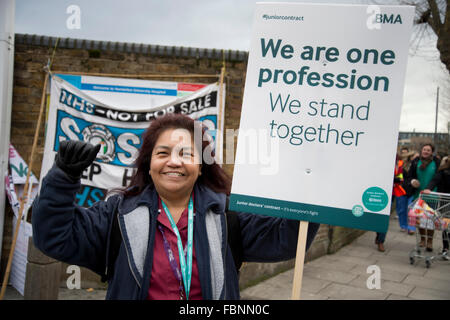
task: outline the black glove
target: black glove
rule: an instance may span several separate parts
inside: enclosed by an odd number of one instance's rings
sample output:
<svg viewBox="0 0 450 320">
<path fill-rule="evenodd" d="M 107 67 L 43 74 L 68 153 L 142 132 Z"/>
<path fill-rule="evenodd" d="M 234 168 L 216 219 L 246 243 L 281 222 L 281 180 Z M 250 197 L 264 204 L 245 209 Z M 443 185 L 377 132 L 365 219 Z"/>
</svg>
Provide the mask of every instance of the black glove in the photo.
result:
<svg viewBox="0 0 450 320">
<path fill-rule="evenodd" d="M 83 172 L 87 167 L 89 167 L 96 157 L 100 149 L 101 145 L 94 146 L 91 144 L 81 141 L 67 140 L 61 142 L 59 148 L 55 161 L 57 166 L 61 169 L 70 177 L 75 180 L 79 180 Z"/>
</svg>

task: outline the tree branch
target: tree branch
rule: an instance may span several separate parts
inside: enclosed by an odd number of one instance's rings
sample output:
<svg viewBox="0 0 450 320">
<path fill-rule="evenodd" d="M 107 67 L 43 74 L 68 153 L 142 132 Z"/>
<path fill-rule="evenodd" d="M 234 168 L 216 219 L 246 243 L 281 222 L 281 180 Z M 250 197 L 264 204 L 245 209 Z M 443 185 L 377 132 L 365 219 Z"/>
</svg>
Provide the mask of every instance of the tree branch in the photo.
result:
<svg viewBox="0 0 450 320">
<path fill-rule="evenodd" d="M 439 38 L 441 31 L 443 24 L 441 22 L 439 9 L 437 5 L 436 0 L 427 0 L 428 3 L 431 11 L 431 16 L 429 20 L 428 18 L 428 23 Z"/>
</svg>

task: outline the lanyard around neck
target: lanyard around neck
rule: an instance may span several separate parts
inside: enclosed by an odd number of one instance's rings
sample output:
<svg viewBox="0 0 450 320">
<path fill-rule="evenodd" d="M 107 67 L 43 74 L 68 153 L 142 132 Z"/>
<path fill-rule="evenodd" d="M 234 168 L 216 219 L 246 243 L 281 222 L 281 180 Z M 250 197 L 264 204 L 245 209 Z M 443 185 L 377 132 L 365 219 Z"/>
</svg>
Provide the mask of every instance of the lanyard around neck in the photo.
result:
<svg viewBox="0 0 450 320">
<path fill-rule="evenodd" d="M 177 237 L 177 243 L 179 255 L 180 264 L 181 272 L 185 289 L 186 299 L 188 299 L 189 295 L 192 274 L 193 240 L 193 201 L 191 196 L 189 201 L 188 208 L 188 232 L 187 249 L 186 258 L 185 258 L 183 246 L 180 234 L 173 218 L 163 200 L 161 198 L 161 202 L 165 212 L 170 222 L 171 226 Z"/>
</svg>

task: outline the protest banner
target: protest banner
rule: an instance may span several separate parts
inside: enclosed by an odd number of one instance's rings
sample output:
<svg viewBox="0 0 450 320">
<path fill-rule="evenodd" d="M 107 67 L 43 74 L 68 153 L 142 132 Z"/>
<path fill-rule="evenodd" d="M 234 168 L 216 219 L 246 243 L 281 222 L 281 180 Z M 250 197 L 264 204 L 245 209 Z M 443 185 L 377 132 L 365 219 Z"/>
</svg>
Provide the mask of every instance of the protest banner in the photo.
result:
<svg viewBox="0 0 450 320">
<path fill-rule="evenodd" d="M 409 42 L 415 8 L 406 6 L 332 5 L 320 4 L 273 3 L 259 3 L 256 7 L 253 32 L 249 56 L 229 209 L 239 211 L 382 232 L 388 228 L 397 141 Z"/>
<path fill-rule="evenodd" d="M 108 189 L 125 187 L 129 182 L 134 172 L 132 165 L 141 143 L 141 136 L 152 120 L 168 113 L 181 113 L 203 122 L 207 127 L 215 142 L 216 160 L 221 161 L 222 147 L 223 120 L 219 119 L 219 115 L 223 116 L 219 109 L 225 105 L 219 101 L 219 84 L 215 83 L 207 85 L 159 81 L 72 75 L 54 75 L 52 79 L 45 145 L 41 174 L 41 180 L 53 164 L 60 142 L 64 140 L 79 140 L 96 144 L 103 144 L 98 157 L 82 176 L 81 183 L 82 187 L 76 196 L 77 203 L 82 206 L 90 206 L 97 201 L 105 198 Z"/>
</svg>

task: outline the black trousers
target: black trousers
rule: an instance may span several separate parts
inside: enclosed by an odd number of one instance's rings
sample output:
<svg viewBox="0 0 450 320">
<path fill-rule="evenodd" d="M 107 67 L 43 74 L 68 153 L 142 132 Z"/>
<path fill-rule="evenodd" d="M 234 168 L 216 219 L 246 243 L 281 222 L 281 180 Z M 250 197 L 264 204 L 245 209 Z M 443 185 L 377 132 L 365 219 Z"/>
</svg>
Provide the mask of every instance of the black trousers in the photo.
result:
<svg viewBox="0 0 450 320">
<path fill-rule="evenodd" d="M 443 243 L 443 250 L 449 250 L 449 234 L 448 230 L 444 230 L 442 233 Z"/>
</svg>

